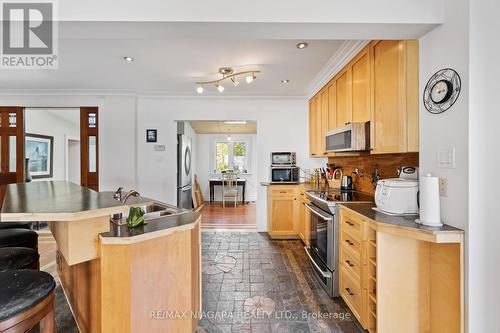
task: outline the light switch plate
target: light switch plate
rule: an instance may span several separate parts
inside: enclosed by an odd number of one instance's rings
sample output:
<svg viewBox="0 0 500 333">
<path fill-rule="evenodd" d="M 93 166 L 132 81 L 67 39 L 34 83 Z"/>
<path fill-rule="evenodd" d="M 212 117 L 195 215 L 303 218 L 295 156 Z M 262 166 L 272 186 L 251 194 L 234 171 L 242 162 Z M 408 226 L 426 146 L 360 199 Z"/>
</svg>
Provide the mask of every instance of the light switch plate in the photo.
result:
<svg viewBox="0 0 500 333">
<path fill-rule="evenodd" d="M 161 145 L 157 144 L 158 145 L 154 145 L 154 151 L 165 151 L 166 149 L 165 145 Z"/>
<path fill-rule="evenodd" d="M 456 167 L 455 164 L 455 148 L 448 148 L 444 149 L 439 149 L 437 155 L 438 164 L 438 168 L 442 168 L 453 169 Z"/>
</svg>

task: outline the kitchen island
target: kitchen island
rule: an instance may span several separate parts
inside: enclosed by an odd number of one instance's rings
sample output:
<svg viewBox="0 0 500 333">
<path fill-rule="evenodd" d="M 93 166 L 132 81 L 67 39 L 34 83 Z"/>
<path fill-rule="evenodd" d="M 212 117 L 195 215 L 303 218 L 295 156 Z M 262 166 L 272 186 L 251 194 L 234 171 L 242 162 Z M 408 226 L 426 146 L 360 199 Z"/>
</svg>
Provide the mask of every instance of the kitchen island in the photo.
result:
<svg viewBox="0 0 500 333">
<path fill-rule="evenodd" d="M 132 197 L 125 203 L 114 199 L 112 192 L 98 192 L 63 181 L 8 184 L 0 216 L 0 222 L 33 221 L 47 221 L 57 244 L 56 261 L 60 282 L 76 321 L 80 332 L 191 332 L 196 326 L 201 307 L 200 232 L 200 214 L 163 204 L 170 209 L 164 216 L 158 215 L 151 219 L 147 224 L 134 229 L 111 223 L 110 216 L 117 214 L 126 214 L 130 207 L 144 207 L 159 202 L 143 197 Z"/>
</svg>

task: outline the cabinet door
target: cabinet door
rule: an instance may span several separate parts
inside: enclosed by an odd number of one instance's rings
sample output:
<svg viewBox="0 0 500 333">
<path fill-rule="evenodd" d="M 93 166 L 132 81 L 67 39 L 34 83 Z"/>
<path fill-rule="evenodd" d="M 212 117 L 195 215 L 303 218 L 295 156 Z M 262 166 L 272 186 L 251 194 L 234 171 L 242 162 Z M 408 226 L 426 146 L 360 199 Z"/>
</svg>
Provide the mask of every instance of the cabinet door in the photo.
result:
<svg viewBox="0 0 500 333">
<path fill-rule="evenodd" d="M 371 100 L 370 77 L 370 48 L 366 48 L 353 60 L 351 69 L 352 75 L 352 122 L 365 122 L 370 120 L 371 114 Z"/>
<path fill-rule="evenodd" d="M 323 155 L 322 142 L 321 130 L 322 132 L 322 105 L 321 92 L 320 94 L 319 92 L 315 98 L 316 102 L 316 106 L 315 110 L 316 114 L 316 134 L 315 132 L 316 138 L 316 145 L 315 149 L 316 153 L 316 156 L 322 157 Z"/>
<path fill-rule="evenodd" d="M 270 197 L 269 205 L 270 223 L 270 229 L 269 231 L 271 235 L 297 235 L 298 231 L 298 202 L 297 197 L 285 196 L 280 197 Z"/>
<path fill-rule="evenodd" d="M 351 109 L 351 72 L 349 67 L 339 75 L 336 80 L 336 127 L 340 127 L 345 125 L 350 122 L 352 118 Z"/>
<path fill-rule="evenodd" d="M 309 105 L 309 151 L 311 156 L 317 156 L 317 150 L 316 152 L 317 142 L 317 120 L 316 105 L 316 101 L 314 98 L 310 100 Z"/>
<path fill-rule="evenodd" d="M 335 129 L 337 125 L 336 122 L 337 117 L 336 116 L 336 92 L 337 86 L 335 81 L 329 85 L 328 88 L 328 131 Z"/>
<path fill-rule="evenodd" d="M 325 135 L 328 130 L 329 120 L 328 122 L 329 111 L 328 113 L 329 105 L 329 93 L 328 89 L 324 89 L 324 90 L 321 94 L 321 120 L 320 129 L 321 127 L 320 136 L 321 136 L 320 140 L 321 144 L 320 149 L 322 155 L 326 155 L 326 150 L 325 152 L 326 144 Z"/>
<path fill-rule="evenodd" d="M 376 42 L 373 47 L 374 67 L 374 92 L 373 137 L 375 142 L 373 143 L 374 153 L 393 153 L 406 152 L 407 121 L 406 112 L 406 70 L 405 41 L 387 41 Z"/>
</svg>

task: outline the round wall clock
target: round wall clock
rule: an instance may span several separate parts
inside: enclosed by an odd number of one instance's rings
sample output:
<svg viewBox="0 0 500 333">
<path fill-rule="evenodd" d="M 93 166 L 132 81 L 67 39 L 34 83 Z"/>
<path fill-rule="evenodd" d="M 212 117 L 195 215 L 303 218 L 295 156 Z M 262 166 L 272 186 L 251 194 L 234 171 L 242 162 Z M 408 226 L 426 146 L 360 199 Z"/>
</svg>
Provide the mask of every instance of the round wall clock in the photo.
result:
<svg viewBox="0 0 500 333">
<path fill-rule="evenodd" d="M 424 105 L 429 112 L 435 114 L 441 113 L 447 110 L 455 103 L 459 96 L 461 88 L 461 80 L 459 75 L 454 69 L 446 68 L 435 73 L 428 81 L 424 91 L 423 98 Z"/>
</svg>

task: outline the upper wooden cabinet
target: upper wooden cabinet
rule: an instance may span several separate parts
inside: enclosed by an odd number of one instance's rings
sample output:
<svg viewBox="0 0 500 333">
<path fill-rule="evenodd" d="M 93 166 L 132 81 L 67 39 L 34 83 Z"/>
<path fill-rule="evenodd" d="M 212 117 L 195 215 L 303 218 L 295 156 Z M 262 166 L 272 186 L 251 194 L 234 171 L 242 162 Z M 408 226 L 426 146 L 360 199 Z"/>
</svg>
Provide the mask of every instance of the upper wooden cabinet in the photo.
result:
<svg viewBox="0 0 500 333">
<path fill-rule="evenodd" d="M 418 41 L 388 41 L 373 41 L 367 46 L 321 90 L 310 102 L 310 130 L 315 132 L 310 133 L 310 153 L 312 157 L 334 156 L 325 152 L 325 133 L 336 128 L 343 126 L 351 122 L 363 122 L 370 121 L 371 127 L 371 154 L 392 153 L 418 152 L 419 130 L 418 115 Z"/>
<path fill-rule="evenodd" d="M 373 153 L 394 153 L 418 151 L 418 45 L 416 41 L 380 41 L 372 43 L 373 53 L 374 100 L 372 132 L 372 143 Z"/>
<path fill-rule="evenodd" d="M 370 73 L 371 65 L 371 48 L 367 47 L 352 61 L 351 71 L 352 83 L 352 109 L 351 113 L 352 115 L 350 121 L 355 122 L 365 122 L 371 120 L 371 71 Z"/>
<path fill-rule="evenodd" d="M 350 68 L 348 68 L 339 74 L 336 80 L 336 127 L 340 127 L 345 125 L 351 121 L 352 114 L 351 109 L 352 88 L 351 81 L 351 72 Z"/>
</svg>

